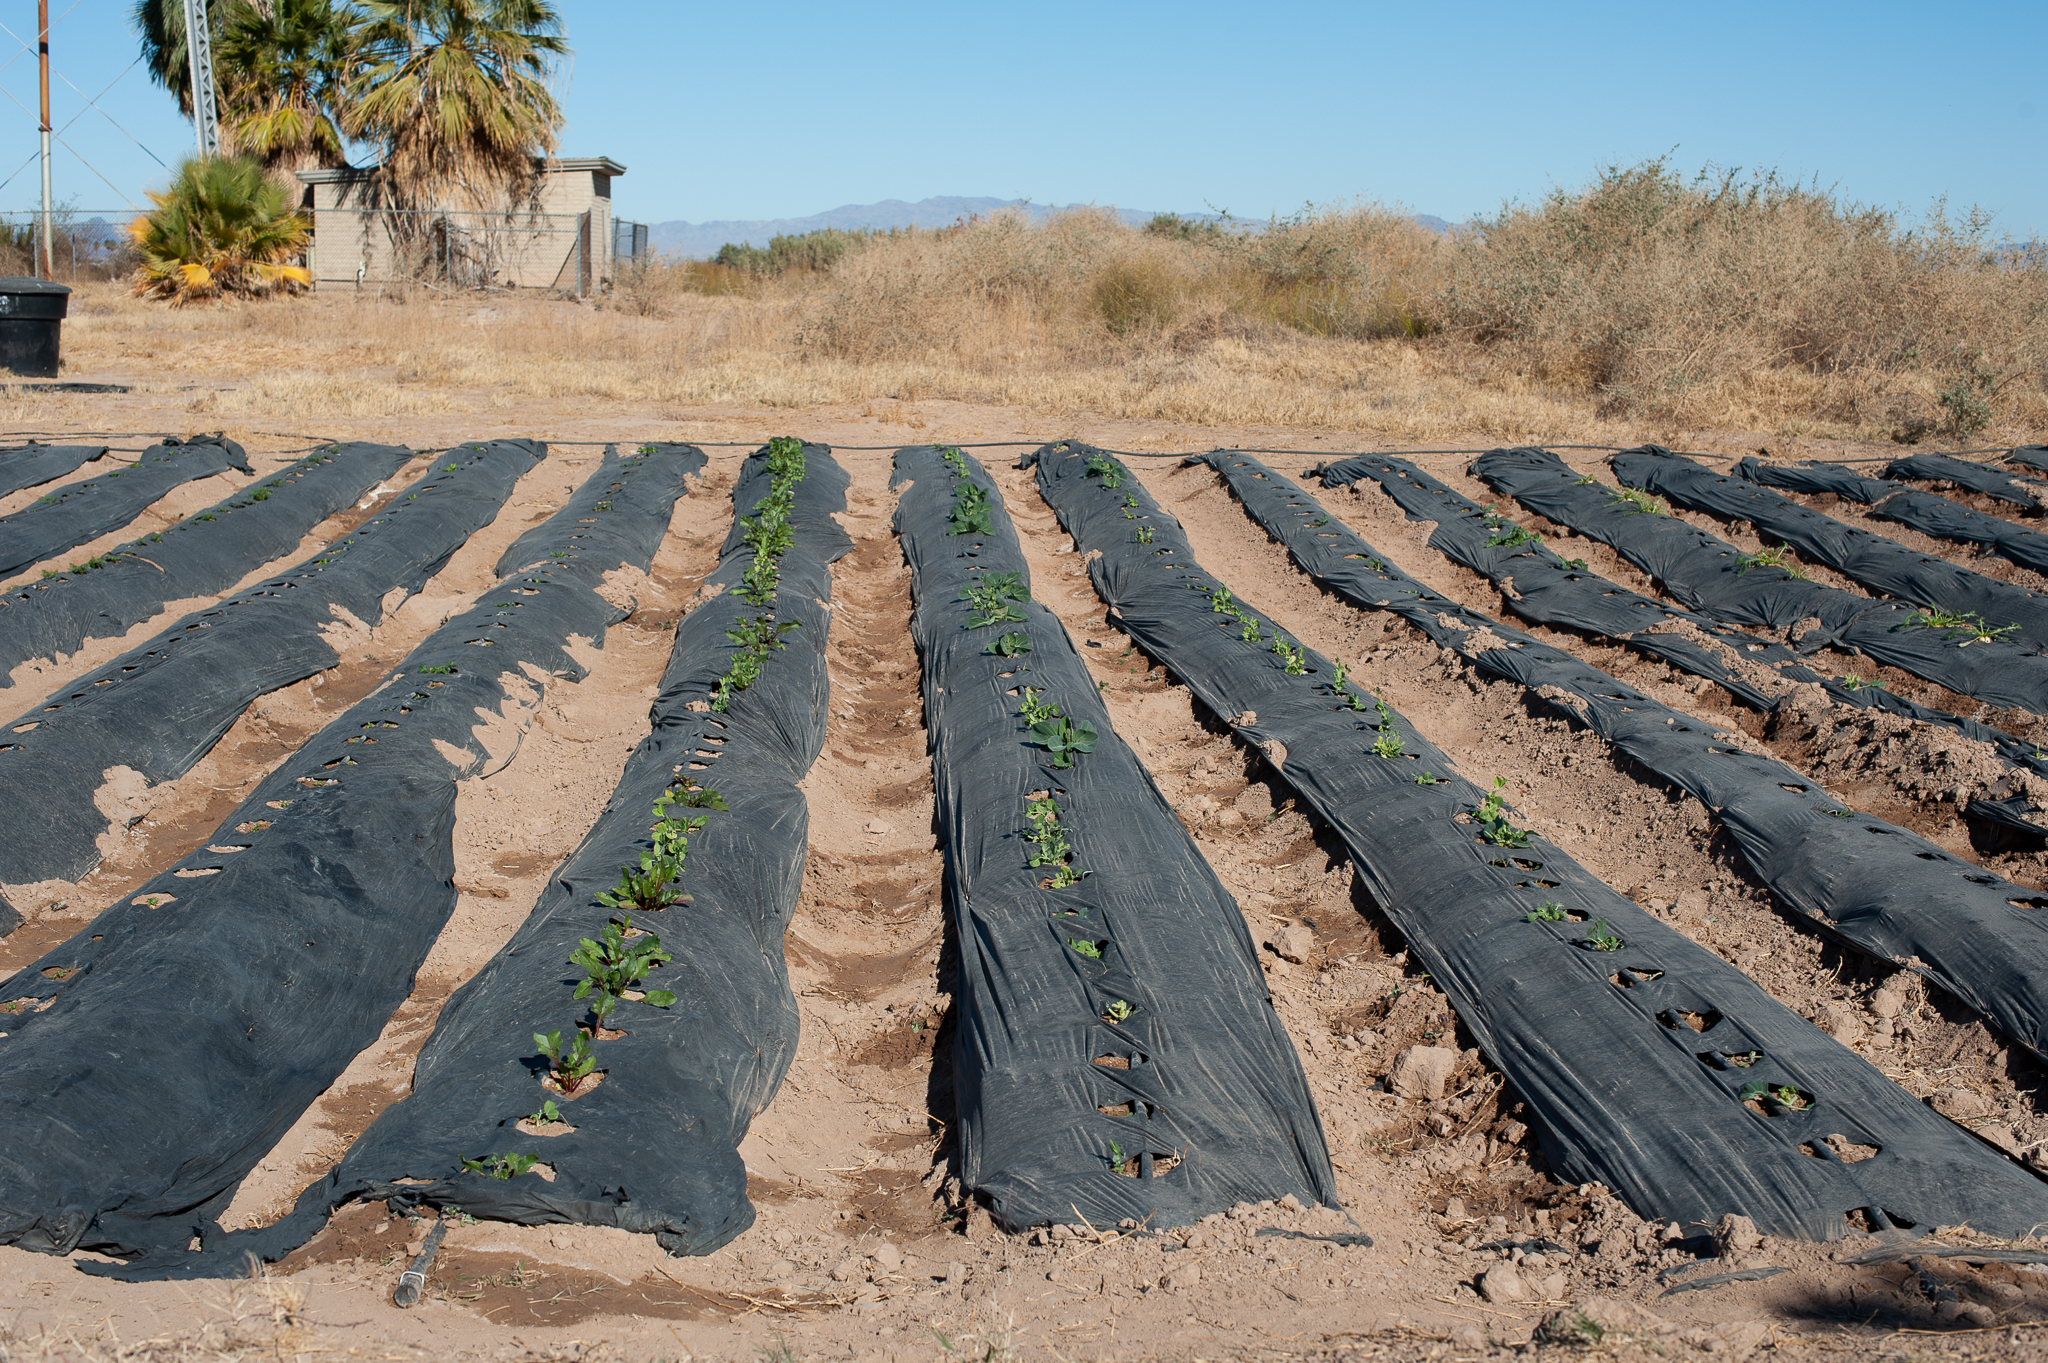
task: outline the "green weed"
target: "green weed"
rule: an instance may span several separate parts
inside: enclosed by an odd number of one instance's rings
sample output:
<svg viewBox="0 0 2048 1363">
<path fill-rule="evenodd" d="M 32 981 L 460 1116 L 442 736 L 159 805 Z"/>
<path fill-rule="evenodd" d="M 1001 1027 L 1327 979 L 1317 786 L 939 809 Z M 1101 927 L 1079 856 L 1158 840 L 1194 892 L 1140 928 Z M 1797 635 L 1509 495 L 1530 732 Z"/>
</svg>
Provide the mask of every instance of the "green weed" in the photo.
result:
<svg viewBox="0 0 2048 1363">
<path fill-rule="evenodd" d="M 1978 612 L 1957 613 L 1931 608 L 1913 614 L 1902 627 L 1922 627 L 1944 631 L 1944 641 L 1961 641 L 1958 647 L 1967 647 L 1974 643 L 1995 641 L 2018 630 L 2019 626 L 2015 624 L 1999 627 L 1989 627 Z"/>
<path fill-rule="evenodd" d="M 527 1172 L 538 1162 L 538 1155 L 514 1153 L 510 1154 L 494 1154 L 473 1158 L 462 1158 L 461 1163 L 462 1169 L 500 1180 L 507 1180 Z"/>
<path fill-rule="evenodd" d="M 1480 827 L 1484 840 L 1497 846 L 1512 848 L 1527 847 L 1531 835 L 1528 831 L 1515 828 L 1508 821 L 1505 804 L 1499 792 L 1506 787 L 1506 779 L 1496 776 L 1492 789 L 1485 794 L 1476 813 L 1476 821 Z"/>
</svg>

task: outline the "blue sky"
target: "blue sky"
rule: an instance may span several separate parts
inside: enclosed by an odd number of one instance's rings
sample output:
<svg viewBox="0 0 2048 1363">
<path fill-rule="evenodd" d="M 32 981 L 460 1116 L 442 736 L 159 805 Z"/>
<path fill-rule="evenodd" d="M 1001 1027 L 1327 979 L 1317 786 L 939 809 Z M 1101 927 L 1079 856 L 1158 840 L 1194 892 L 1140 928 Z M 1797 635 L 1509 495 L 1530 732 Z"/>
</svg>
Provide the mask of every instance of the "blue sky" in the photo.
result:
<svg viewBox="0 0 2048 1363">
<path fill-rule="evenodd" d="M 2048 232 L 2048 98 L 2037 65 L 2048 44 L 2048 4 L 1991 1 L 1970 7 L 1889 4 L 1519 5 L 1109 3 L 824 5 L 792 0 L 770 7 L 652 0 L 560 0 L 576 57 L 563 74 L 565 154 L 613 156 L 631 171 L 615 188 L 619 213 L 648 221 L 794 217 L 847 203 L 956 193 L 1187 211 L 1214 205 L 1246 218 L 1365 195 L 1456 220 L 1586 179 L 1598 165 L 1670 153 L 1687 170 L 1708 162 L 1818 177 L 1857 199 L 1918 213 L 1939 195 L 1993 209 L 2001 236 Z M 55 123 L 65 130 L 52 167 L 58 199 L 90 210 L 125 209 L 193 144 L 190 126 L 136 66 L 128 0 L 52 0 Z M 35 153 L 35 60 L 0 32 L 0 111 L 0 178 Z M 0 210 L 32 207 L 39 191 L 32 163 L 0 187 Z M 15 35 L 33 42 L 33 8 L 16 3 L 0 13 Z M 102 114 L 83 100 L 111 83 Z"/>
</svg>

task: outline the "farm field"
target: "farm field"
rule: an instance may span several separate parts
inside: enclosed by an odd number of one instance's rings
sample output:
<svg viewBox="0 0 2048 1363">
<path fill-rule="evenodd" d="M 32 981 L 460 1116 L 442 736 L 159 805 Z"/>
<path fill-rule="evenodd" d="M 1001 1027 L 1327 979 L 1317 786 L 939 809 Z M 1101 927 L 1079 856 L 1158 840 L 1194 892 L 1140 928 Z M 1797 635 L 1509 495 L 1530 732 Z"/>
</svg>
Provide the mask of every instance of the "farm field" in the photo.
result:
<svg viewBox="0 0 2048 1363">
<path fill-rule="evenodd" d="M 120 672 L 168 627 L 394 525 L 405 498 L 472 497 L 447 550 L 407 538 L 387 596 L 343 597 L 338 570 L 294 579 L 335 596 L 270 686 L 225 700 L 216 738 L 149 779 L 132 768 L 89 783 L 95 869 L 0 884 L 24 924 L 0 940 L 0 963 L 54 980 L 0 1046 L 42 1046 L 7 1082 L 62 1073 L 88 1041 L 140 1032 L 165 1057 L 240 1030 L 176 1025 L 178 978 L 148 978 L 147 1027 L 52 953 L 96 931 L 156 933 L 182 951 L 268 950 L 261 921 L 223 914 L 209 939 L 175 939 L 166 916 L 201 906 L 295 816 L 243 807 L 347 797 L 368 737 L 427 774 L 358 806 L 443 840 L 387 874 L 387 910 L 341 958 L 293 958 L 294 987 L 383 992 L 330 1012 L 250 1018 L 328 1038 L 324 1060 L 123 1076 L 122 1137 L 65 1177 L 156 1179 L 152 1257 L 182 1254 L 190 1207 L 234 1233 L 275 1226 L 355 1148 L 366 1188 L 468 1179 L 476 1218 L 352 1202 L 259 1276 L 115 1282 L 108 1254 L 0 1248 L 6 1346 L 18 1358 L 982 1358 L 1459 1357 L 1596 1348 L 1625 1356 L 2031 1356 L 2048 1338 L 2048 1277 L 2030 1267 L 2048 1132 L 2024 961 L 2048 887 L 2043 713 L 2012 702 L 2038 647 L 1994 618 L 1918 630 L 1943 646 L 1872 657 L 1828 615 L 1879 593 L 1845 569 L 1678 498 L 1573 532 L 1568 497 L 1619 486 L 1603 450 L 1552 445 L 1551 496 L 1539 514 L 1455 453 L 1403 453 L 1443 517 L 1412 520 L 1380 476 L 1324 484 L 1310 471 L 1353 454 L 1534 445 L 1530 405 L 1491 425 L 1228 425 L 889 390 L 773 404 L 698 394 L 556 395 L 461 374 L 351 377 L 232 355 L 235 334 L 194 320 L 148 355 L 101 337 L 83 327 L 66 378 L 132 392 L 0 394 L 0 427 L 134 461 L 157 434 L 223 430 L 250 461 L 177 484 L 133 521 L 6 578 L 10 604 L 58 571 L 244 499 L 336 441 L 427 451 L 372 484 L 213 588 L 10 672 L 15 725 L 68 688 Z M 647 985 L 721 952 L 672 1011 L 622 1001 L 602 1086 L 559 1093 L 572 1133 L 464 1131 L 464 1157 L 564 1144 L 659 1169 L 664 1143 L 724 1151 L 656 1198 L 690 1256 L 666 1255 L 647 1226 L 508 1223 L 534 1182 L 404 1166 L 381 1115 L 426 1111 L 442 1124 L 525 1059 L 462 1040 L 491 988 L 554 988 L 517 972 L 533 911 L 609 916 L 554 888 L 586 846 L 604 875 L 655 791 L 699 755 L 702 786 L 743 767 L 752 804 L 712 813 L 678 885 L 701 900 L 633 913 L 674 957 Z M 1233 1158 L 1224 1217 L 1166 1229 L 1102 1212 L 1184 1152 L 1149 1130 L 1062 1191 L 1001 1163 L 1004 1134 L 1080 1129 L 1053 1088 L 1005 1095 L 991 1020 L 1051 991 L 1099 988 L 1146 989 L 1135 1016 L 1080 1017 L 1076 1037 L 1140 1037 L 1112 1068 L 1142 1108 L 1144 1065 L 1202 1073 L 1218 1099 L 1261 1089 L 1255 1115 L 1295 1143 Z M 1129 773 L 1073 824 L 1073 866 L 1099 872 L 1102 938 L 1041 977 L 959 940 L 949 895 L 998 914 L 962 849 L 1024 856 L 1025 804 L 990 830 L 1011 781 L 1066 794 L 1060 768 L 1010 773 L 1001 753 L 934 771 L 974 712 L 925 688 L 1003 695 L 1054 665 L 1101 730 L 1075 770 Z M 1643 640 L 1541 617 L 1539 573 L 1569 571 L 1676 608 L 1630 538 L 1652 518 L 1732 545 L 1741 589 L 1779 581 L 1789 615 L 1699 594 Z M 1501 660 L 1539 644 L 1613 680 L 1811 811 L 1809 842 L 1736 835 L 1752 807 L 1671 758 L 1620 716 Z M 939 668 L 916 644 L 924 612 L 966 620 L 939 532 L 966 482 L 1001 512 L 962 539 L 1028 578 L 1030 604 Z M 1648 429 L 1578 416 L 1564 445 L 1661 443 L 1709 461 L 1852 459 L 1873 479 L 1901 449 L 1775 432 Z M 1254 515 L 1212 449 L 1253 449 L 1267 482 L 1286 477 L 1365 549 L 1308 572 Z M 1792 504 L 2028 594 L 2048 590 L 2039 570 L 1837 494 L 1792 489 Z M 1801 874 L 1842 810 L 1996 901 L 1944 900 L 1907 874 Z M 779 588 L 742 577 L 774 436 L 805 441 Z M 731 629 L 778 591 L 801 628 L 724 711 L 709 708 Z M 1756 1196 L 1758 1227 L 1644 1220 L 1628 1205 L 1718 1180 Z M 54 1084 L 11 1096 L 0 1208 L 52 1145 L 32 1109 L 68 1101 Z M 1474 870 L 1394 865 L 1497 788 L 1506 835 L 1457 824 Z M 679 1076 L 631 1130 L 577 1115 L 655 1084 L 636 1059 L 661 1034 Z M 960 1185 L 963 1157 L 1000 1172 L 1035 1227 L 1007 1233 Z M 184 1168 L 191 1130 L 290 1090 L 282 1123 L 206 1132 L 208 1169 Z M 2010 525 L 2030 521 L 2014 499 L 1923 480 L 1897 483 Z M 1754 1095 L 1731 1026 L 1807 1068 Z M 1430 600 L 1405 612 L 1335 575 L 1371 559 Z M 1172 908 L 1215 885 L 1202 951 L 1171 954 Z M 442 1234 L 418 1307 L 390 1304 L 407 1259 Z M 0 497 L 0 527 L 95 468 Z M 1419 754 L 1437 783 L 1343 784 Z M 1576 971 L 1540 1011 L 1516 993 L 1560 960 Z M 1802 1188 L 1849 1239 L 1799 1239 Z M 1128 819 L 1133 847 L 1089 847 L 1089 823 Z M 1535 913 L 1551 894 L 1602 907 L 1584 923 Z M 1685 1062 L 1654 1082 L 1619 1060 L 1670 1054 Z M 1479 903 L 1499 935 L 1477 949 L 1459 935 Z M 649 750 L 650 708 L 690 743 Z M 1183 888 L 1120 902 L 1147 869 Z M 1479 518 L 1456 560 L 1431 533 Z M 238 821 L 259 823 L 247 852 L 218 850 Z M 249 883 L 300 888 L 284 860 Z M 1302 1206 L 1324 1176 L 1340 1209 Z M 742 1189 L 757 1219 L 729 1235 Z M 1031 653 L 990 651 L 1018 629 Z"/>
</svg>

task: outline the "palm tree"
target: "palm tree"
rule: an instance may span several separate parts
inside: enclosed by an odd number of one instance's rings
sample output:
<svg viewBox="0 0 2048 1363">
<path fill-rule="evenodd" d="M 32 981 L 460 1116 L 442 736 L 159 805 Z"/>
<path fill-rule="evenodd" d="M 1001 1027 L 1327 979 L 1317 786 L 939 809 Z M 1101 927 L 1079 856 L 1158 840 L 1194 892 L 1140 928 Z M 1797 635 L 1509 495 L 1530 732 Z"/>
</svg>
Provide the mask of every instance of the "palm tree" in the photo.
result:
<svg viewBox="0 0 2048 1363">
<path fill-rule="evenodd" d="M 380 145 L 385 183 L 394 202 L 401 207 L 507 209 L 537 184 L 535 161 L 553 150 L 564 115 L 547 85 L 556 59 L 568 52 L 559 15 L 551 0 L 364 0 L 368 21 L 363 31 L 363 67 L 350 85 L 347 132 Z"/>
<path fill-rule="evenodd" d="M 348 0 L 270 0 L 262 6 L 237 0 L 217 35 L 217 71 L 222 90 L 224 132 L 238 149 L 259 159 L 272 173 L 286 176 L 299 169 L 335 167 L 347 164 L 340 122 L 346 107 L 347 83 L 361 64 L 355 52 L 362 14 Z"/>
<path fill-rule="evenodd" d="M 156 209 L 135 219 L 127 231 L 141 259 L 135 282 L 136 294 L 170 299 L 177 304 L 233 295 L 255 296 L 309 284 L 309 271 L 288 261 L 303 252 L 310 236 L 306 219 L 291 210 L 286 193 L 256 159 L 208 157 L 185 160 L 168 191 L 149 193 Z"/>
</svg>

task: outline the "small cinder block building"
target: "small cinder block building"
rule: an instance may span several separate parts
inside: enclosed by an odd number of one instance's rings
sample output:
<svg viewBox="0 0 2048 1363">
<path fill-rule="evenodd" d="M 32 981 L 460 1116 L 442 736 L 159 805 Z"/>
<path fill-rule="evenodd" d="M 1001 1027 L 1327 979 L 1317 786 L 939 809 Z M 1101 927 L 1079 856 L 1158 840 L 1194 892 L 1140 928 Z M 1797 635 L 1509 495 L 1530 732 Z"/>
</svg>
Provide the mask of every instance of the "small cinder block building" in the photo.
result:
<svg viewBox="0 0 2048 1363">
<path fill-rule="evenodd" d="M 550 158 L 536 163 L 540 178 L 536 199 L 512 212 L 393 210 L 376 204 L 376 167 L 299 171 L 313 223 L 311 266 L 315 288 L 356 287 L 399 279 L 435 279 L 460 287 L 538 288 L 587 295 L 607 289 L 614 273 L 611 183 L 627 169 L 608 158 Z"/>
</svg>

